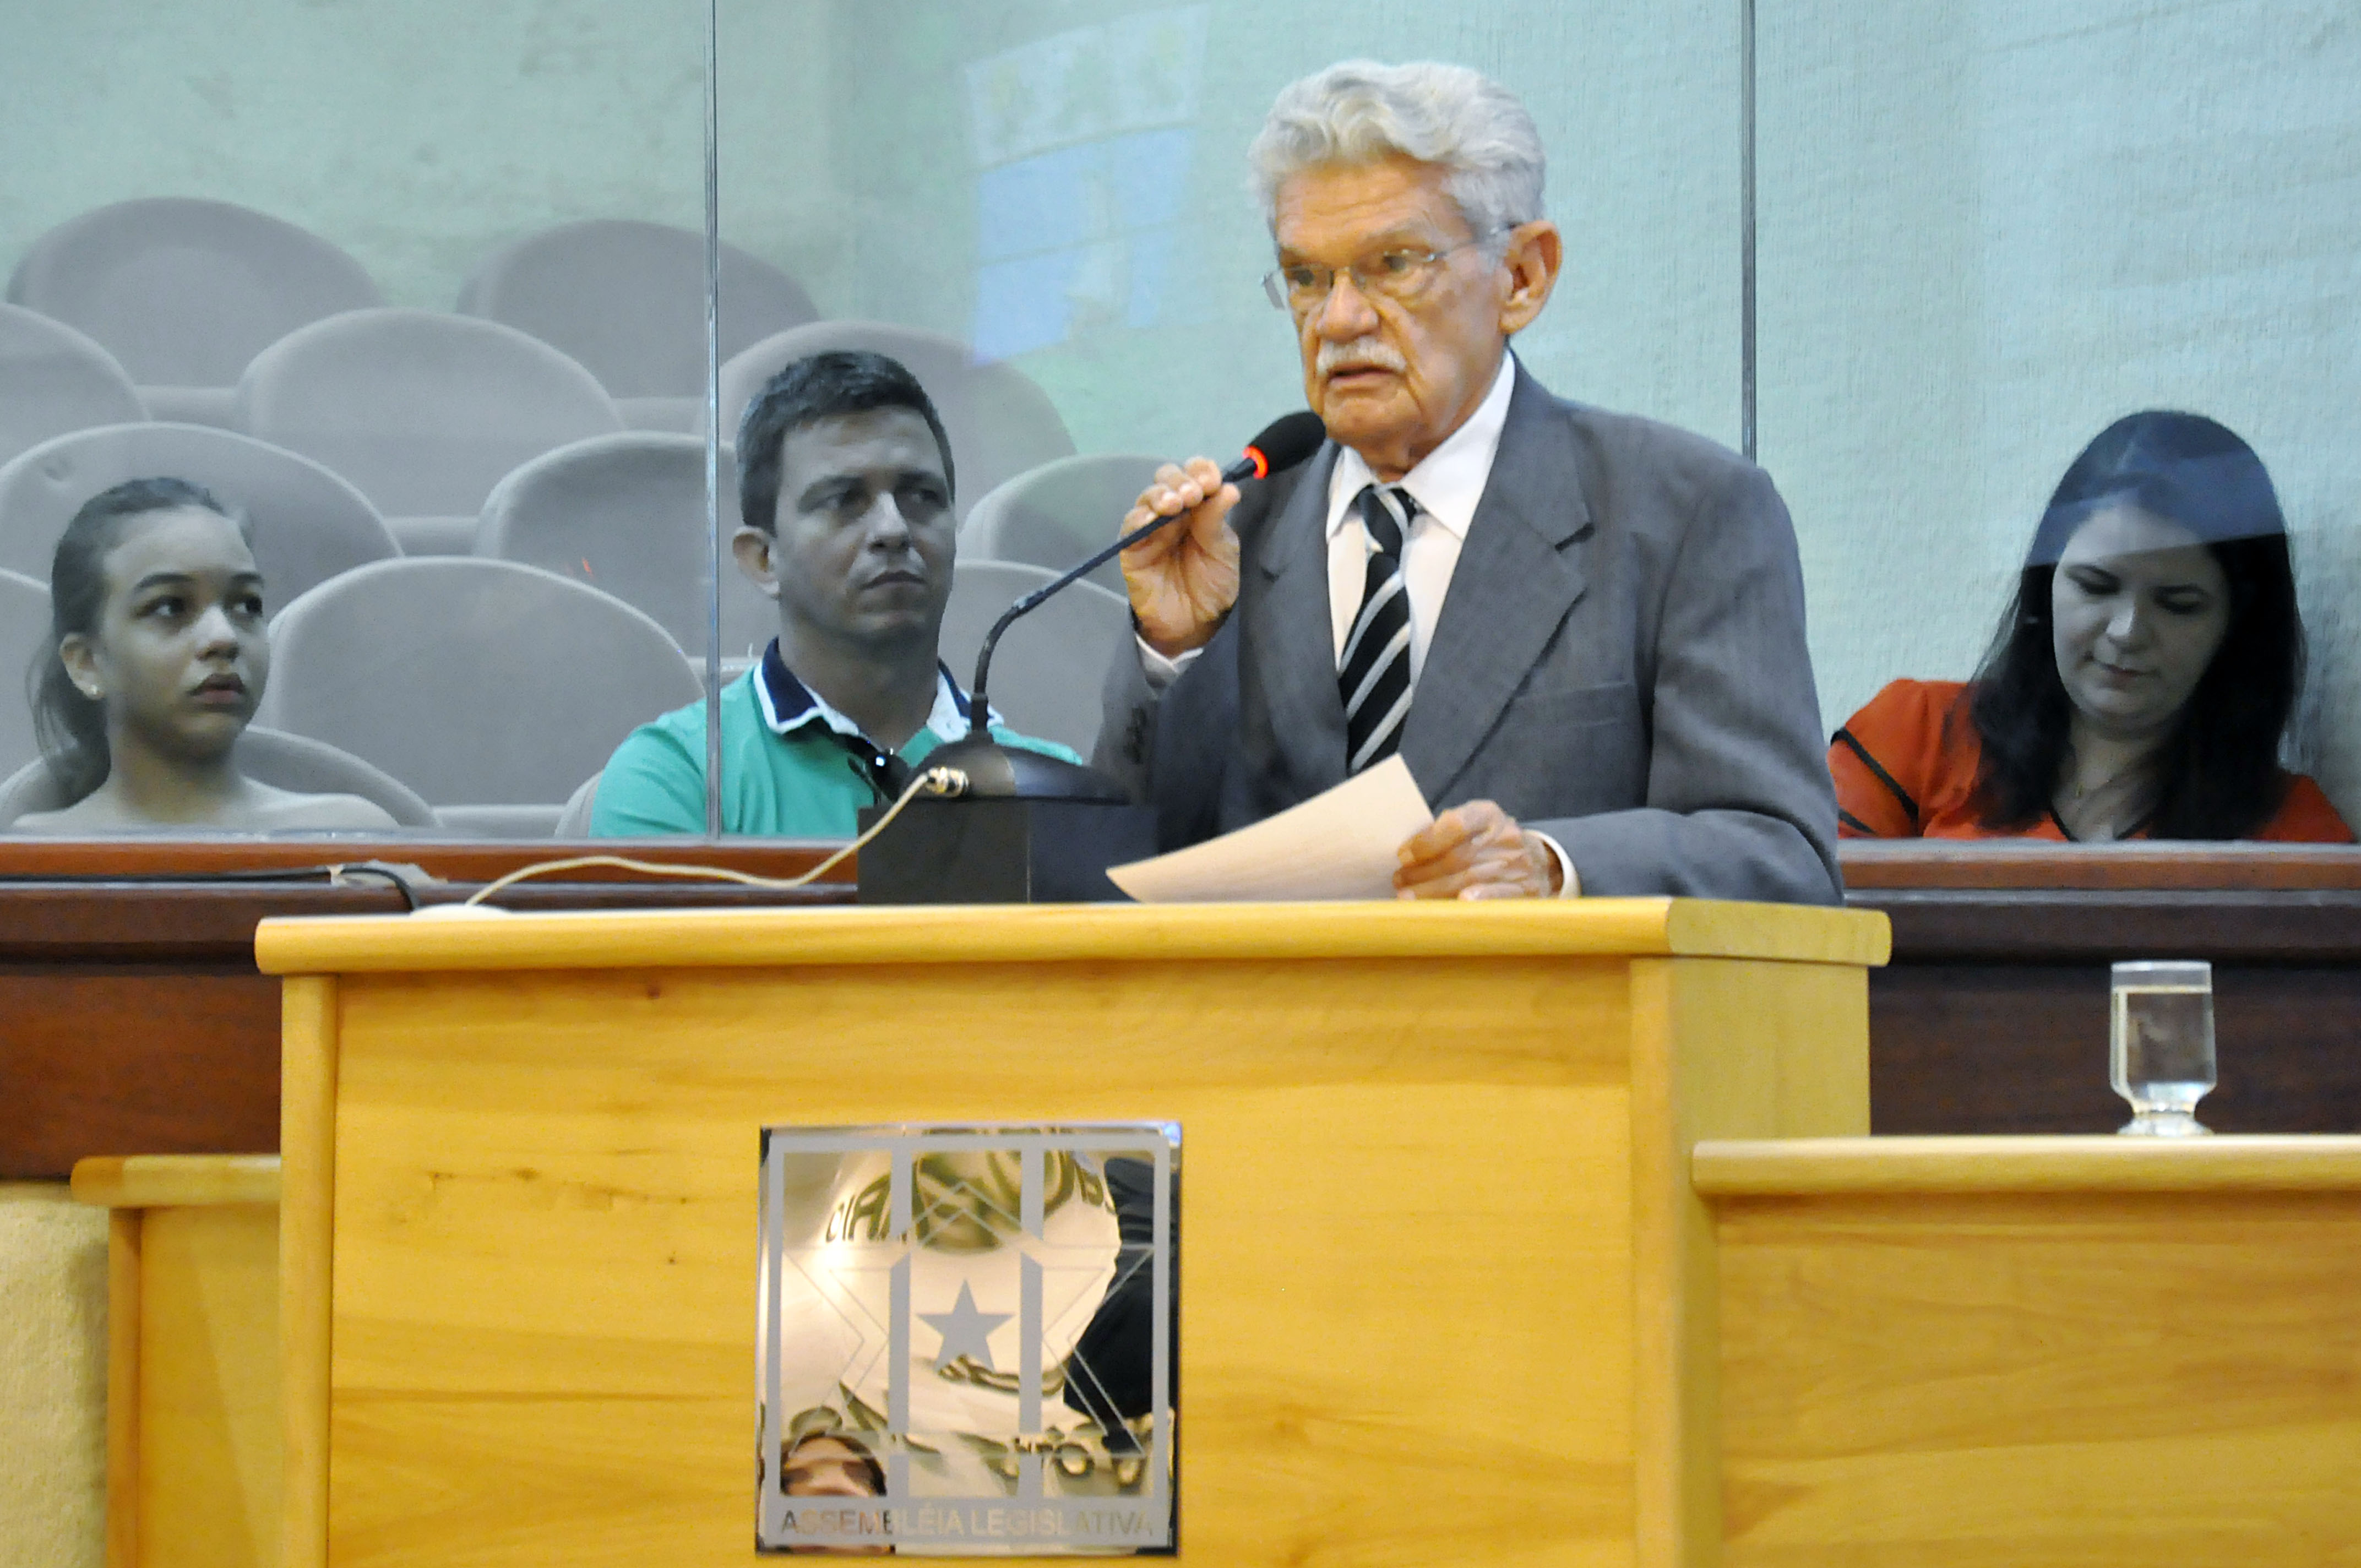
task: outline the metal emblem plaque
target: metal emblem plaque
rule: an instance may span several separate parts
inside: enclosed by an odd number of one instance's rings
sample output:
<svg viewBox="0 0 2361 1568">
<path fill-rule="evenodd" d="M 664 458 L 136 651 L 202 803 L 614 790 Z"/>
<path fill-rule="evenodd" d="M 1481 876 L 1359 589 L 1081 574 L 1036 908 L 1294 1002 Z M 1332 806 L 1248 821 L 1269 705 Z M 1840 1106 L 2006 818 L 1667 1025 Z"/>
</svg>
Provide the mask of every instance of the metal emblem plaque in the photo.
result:
<svg viewBox="0 0 2361 1568">
<path fill-rule="evenodd" d="M 759 1214 L 757 1549 L 768 1552 L 985 1556 L 1171 1554 L 1176 1546 L 1175 1331 L 1180 1131 L 1176 1123 L 1004 1126 L 909 1124 L 831 1128 L 769 1127 L 762 1135 Z"/>
</svg>

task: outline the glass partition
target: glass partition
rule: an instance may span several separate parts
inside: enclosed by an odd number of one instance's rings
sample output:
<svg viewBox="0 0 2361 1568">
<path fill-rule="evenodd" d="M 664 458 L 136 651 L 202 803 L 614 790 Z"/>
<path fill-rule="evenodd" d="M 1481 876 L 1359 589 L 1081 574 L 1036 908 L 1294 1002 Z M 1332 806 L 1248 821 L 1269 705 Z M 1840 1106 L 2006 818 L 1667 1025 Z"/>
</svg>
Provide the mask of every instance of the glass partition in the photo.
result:
<svg viewBox="0 0 2361 1568">
<path fill-rule="evenodd" d="M 1263 421 L 1302 401 L 1290 334 L 1257 288 L 1272 246 L 1247 187 L 1245 150 L 1282 84 L 1341 59 L 1437 59 L 1476 66 L 1518 93 L 1536 118 L 1549 158 L 1549 211 L 1569 233 L 1562 291 L 1518 346 L 1529 367 L 1561 393 L 1668 419 L 1735 444 L 1738 409 L 1736 22 L 1723 8 L 1523 3 L 1427 5 L 1022 4 L 782 6 L 766 0 L 721 0 L 722 210 L 724 236 L 778 228 L 799 207 L 825 226 L 796 243 L 829 271 L 816 282 L 836 315 L 897 323 L 961 339 L 983 359 L 1009 361 L 1050 394 L 1080 452 L 1229 453 Z M 801 85 L 818 48 L 834 62 L 821 81 L 834 111 L 825 157 L 794 168 L 776 135 L 779 116 L 809 117 Z M 788 14 L 830 24 L 790 49 L 777 37 Z"/>
<path fill-rule="evenodd" d="M 707 643 L 705 7 L 692 0 L 354 5 L 296 0 L 156 0 L 20 10 L 0 51 L 0 126 L 16 154 L 0 207 L 0 272 L 11 276 L 0 339 L 0 636 L 11 718 L 0 725 L 0 778 L 35 756 L 19 677 L 36 659 L 72 677 L 49 682 L 55 740 L 82 742 L 69 779 L 21 780 L 5 813 L 60 831 L 236 829 L 547 837 L 575 794 L 636 726 L 697 699 Z M 811 307 L 790 273 L 750 258 L 733 270 L 739 313 L 769 330 L 809 319 Z M 79 653 L 71 671 L 49 656 L 52 567 Z M 248 718 L 231 757 L 241 786 L 209 763 Z M 109 781 L 63 818 L 45 818 L 99 779 Z"/>
<path fill-rule="evenodd" d="M 1801 534 L 1820 696 L 1832 730 L 1896 678 L 1960 682 L 1976 670 L 2029 557 L 2054 565 L 2066 526 L 2034 550 L 2037 523 L 2077 455 L 2116 420 L 2147 410 L 2208 415 L 2251 446 L 2276 487 L 2291 544 L 2311 667 L 2289 729 L 2287 765 L 2315 773 L 2349 820 L 2361 803 L 2350 592 L 2360 571 L 2352 532 L 2361 497 L 2361 333 L 2353 257 L 2361 249 L 2361 208 L 2352 201 L 2361 144 L 2361 35 L 2337 8 L 2238 4 L 2188 7 L 2115 0 L 1945 7 L 1759 0 L 1761 456 L 1792 505 Z M 2246 756 L 2268 753 L 2267 680 L 2242 675 L 2222 707 Z M 2197 510 L 2235 510 L 2236 453 L 2208 448 L 2214 468 L 2181 471 Z M 2124 697 L 2150 673 L 2136 652 L 2112 679 Z M 2220 521 L 2191 526 L 2210 539 L 2251 526 Z M 2091 780 L 2059 778 L 2067 795 Z"/>
<path fill-rule="evenodd" d="M 1726 7 L 1550 3 L 1317 5 L 1023 3 L 989 5 L 917 0 L 890 5 L 719 0 L 720 237 L 789 268 L 809 287 L 828 324 L 795 345 L 882 348 L 906 361 L 941 408 L 956 462 L 957 577 L 939 651 L 963 686 L 988 624 L 1016 596 L 1107 542 L 1157 464 L 1202 454 L 1225 462 L 1264 424 L 1305 401 L 1291 323 L 1262 292 L 1274 245 L 1248 186 L 1246 150 L 1282 85 L 1337 60 L 1437 59 L 1475 66 L 1516 91 L 1534 115 L 1550 160 L 1546 207 L 1566 232 L 1566 268 L 1554 302 L 1515 345 L 1525 365 L 1557 394 L 1673 421 L 1733 444 L 1739 440 L 1738 25 Z M 1000 644 L 990 690 L 994 707 L 1018 730 L 1092 753 L 1106 665 L 1130 632 L 1113 566 Z M 785 362 L 784 349 L 724 365 L 722 423 L 730 432 L 762 378 Z"/>
<path fill-rule="evenodd" d="M 747 0 L 689 1 L 377 7 L 162 0 L 26 11 L 0 57 L 0 121 L 21 149 L 0 208 L 9 309 L 0 320 L 0 658 L 46 666 L 55 544 L 82 503 L 128 479 L 185 478 L 242 517 L 270 633 L 271 670 L 189 680 L 192 734 L 251 713 L 239 766 L 274 787 L 373 803 L 263 823 L 512 835 L 593 826 L 584 788 L 636 726 L 698 701 L 708 651 L 725 688 L 753 672 L 781 615 L 741 539 L 738 418 L 776 368 L 829 345 L 891 348 L 935 397 L 957 462 L 944 505 L 961 561 L 939 648 L 961 685 L 997 609 L 1106 539 L 1157 460 L 1216 456 L 1303 399 L 1292 334 L 1257 286 L 1272 246 L 1247 185 L 1244 151 L 1281 84 L 1343 57 L 1437 58 L 1476 65 L 1521 94 L 1540 124 L 1567 260 L 1554 300 L 1516 349 L 1554 391 L 1742 442 L 1741 5 L 1080 4 Z M 2287 729 L 2286 762 L 2361 808 L 2351 707 L 2355 381 L 2354 31 L 2320 8 L 1993 5 L 1957 11 L 1757 0 L 1758 443 L 1801 535 L 1823 712 L 1831 729 L 1896 677 L 1958 681 L 1977 668 L 2059 477 L 2111 422 L 2146 409 L 2209 415 L 2252 446 L 2283 505 L 2312 657 Z M 1096 587 L 1010 639 L 994 695 L 1012 725 L 1089 754 L 1107 649 L 1123 636 L 1119 576 L 1103 567 Z M 697 715 L 666 739 L 686 771 L 601 830 L 688 832 L 726 804 L 737 751 L 709 783 Z M 708 420 L 706 68 L 718 69 L 718 422 Z M 87 653 L 50 680 L 55 710 L 115 699 L 135 678 Z M 31 707 L 8 701 L 0 779 L 35 757 Z M 57 809 L 58 789 L 22 778 L 0 815 Z M 708 435 L 724 561 L 716 584 L 706 529 Z M 890 782 L 890 759 L 850 748 L 862 792 Z M 116 499 L 127 516 L 187 507 L 170 494 Z"/>
<path fill-rule="evenodd" d="M 1258 288 L 1272 244 L 1246 185 L 1245 149 L 1280 85 L 1343 57 L 1439 58 L 1477 66 L 1526 100 L 1552 159 L 1548 208 L 1568 236 L 1565 280 L 1518 355 L 1554 391 L 1739 440 L 1738 29 L 1719 7 L 1484 5 L 967 5 L 726 0 L 718 6 L 719 422 L 706 417 L 706 7 L 690 1 L 380 7 L 170 0 L 31 13 L 11 23 L 3 113 L 24 159 L 0 207 L 0 264 L 10 269 L 9 373 L 42 411 L 9 420 L 0 504 L 13 667 L 49 663 L 46 585 L 67 521 L 124 479 L 181 478 L 220 501 L 245 535 L 183 516 L 181 548 L 250 554 L 260 588 L 217 562 L 179 638 L 215 638 L 221 672 L 181 655 L 194 716 L 165 724 L 163 753 L 250 721 L 234 752 L 240 775 L 296 795 L 361 795 L 367 806 L 181 801 L 152 819 L 170 759 L 101 757 L 104 704 L 126 700 L 93 629 L 51 707 L 84 705 L 82 768 L 10 804 L 17 827 L 385 830 L 487 835 L 691 832 L 730 794 L 731 749 L 711 781 L 695 714 L 712 624 L 722 686 L 752 674 L 781 613 L 739 532 L 738 418 L 779 365 L 829 345 L 895 347 L 939 404 L 958 462 L 947 507 L 964 557 L 940 649 L 963 687 L 985 626 L 1016 593 L 1105 540 L 1156 460 L 1228 455 L 1303 393 L 1291 332 Z M 1123 630 L 1113 568 L 1007 643 L 999 691 L 1009 721 L 1087 755 L 1096 736 L 1098 677 Z M 671 712 L 670 762 L 601 807 L 583 791 L 635 727 Z M 116 498 L 107 543 L 194 505 L 171 492 Z M 708 435 L 726 563 L 715 585 L 705 528 Z M 34 757 L 28 723 L 0 729 L 0 774 Z M 101 777 L 90 808 L 58 824 L 41 818 Z"/>
</svg>

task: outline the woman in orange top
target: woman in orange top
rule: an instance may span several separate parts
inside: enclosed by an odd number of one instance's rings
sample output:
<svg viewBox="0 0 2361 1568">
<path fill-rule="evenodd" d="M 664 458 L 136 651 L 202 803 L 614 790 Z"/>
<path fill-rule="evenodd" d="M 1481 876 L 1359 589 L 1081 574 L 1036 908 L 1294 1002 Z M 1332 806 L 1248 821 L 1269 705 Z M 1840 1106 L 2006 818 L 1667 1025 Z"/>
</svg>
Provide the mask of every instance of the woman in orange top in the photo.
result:
<svg viewBox="0 0 2361 1568">
<path fill-rule="evenodd" d="M 2355 836 L 2312 781 L 2278 767 L 2279 746 L 2301 683 L 2304 652 L 2282 513 L 2262 462 L 2237 435 L 2202 415 L 2148 411 L 2116 422 L 2078 455 L 2045 510 L 2009 612 L 1971 683 L 1893 682 L 1837 732 L 1828 753 L 1845 837 L 2263 839 L 2351 842 Z"/>
</svg>

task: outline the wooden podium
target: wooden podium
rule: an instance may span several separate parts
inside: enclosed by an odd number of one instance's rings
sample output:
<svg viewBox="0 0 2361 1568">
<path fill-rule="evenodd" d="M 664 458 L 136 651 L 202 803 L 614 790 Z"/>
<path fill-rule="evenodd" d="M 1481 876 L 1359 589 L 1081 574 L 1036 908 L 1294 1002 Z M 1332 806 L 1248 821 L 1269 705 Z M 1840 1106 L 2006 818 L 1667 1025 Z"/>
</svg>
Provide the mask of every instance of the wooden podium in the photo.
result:
<svg viewBox="0 0 2361 1568">
<path fill-rule="evenodd" d="M 1180 1552 L 1209 1564 L 1704 1563 L 1719 1550 L 1716 1288 L 1711 1217 L 1689 1183 L 1697 1139 L 1862 1134 L 1867 1128 L 1866 973 L 1888 949 L 1883 916 L 1689 901 L 1601 900 L 1535 905 L 829 909 L 267 921 L 257 938 L 262 970 L 285 976 L 281 1349 L 287 1403 L 286 1565 L 739 1563 L 752 1560 L 757 1131 L 765 1124 L 1173 1121 L 1181 1124 Z"/>
<path fill-rule="evenodd" d="M 1730 1568 L 1837 1563 L 1861 1568 L 1986 1563 L 2031 1568 L 2151 1563 L 2182 1568 L 2276 1568 L 2354 1562 L 2361 1532 L 2361 1136 L 1873 1138 L 1701 1143 L 1693 1153 L 1696 1185 L 1717 1215 L 1723 1357 L 1724 1563 Z M 2103 1035 L 2089 1058 L 2103 1069 Z"/>
<path fill-rule="evenodd" d="M 79 1201 L 108 1209 L 106 1568 L 257 1568 L 279 1560 L 282 1472 L 277 1376 L 277 1218 L 280 1165 L 276 1156 L 153 1156 L 85 1157 L 73 1168 L 72 1193 Z"/>
</svg>

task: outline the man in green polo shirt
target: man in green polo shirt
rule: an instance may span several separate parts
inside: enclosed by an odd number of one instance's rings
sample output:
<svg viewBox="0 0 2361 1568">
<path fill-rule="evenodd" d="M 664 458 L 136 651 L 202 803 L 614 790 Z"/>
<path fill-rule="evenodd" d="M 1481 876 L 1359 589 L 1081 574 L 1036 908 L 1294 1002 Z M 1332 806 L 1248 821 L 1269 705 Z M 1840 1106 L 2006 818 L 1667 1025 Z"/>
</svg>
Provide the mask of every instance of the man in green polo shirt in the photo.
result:
<svg viewBox="0 0 2361 1568">
<path fill-rule="evenodd" d="M 920 762 L 939 744 L 968 734 L 971 704 L 936 652 L 956 554 L 952 455 L 938 413 L 917 379 L 899 363 L 877 353 L 829 351 L 793 363 L 770 380 L 747 410 L 739 434 L 741 525 L 732 541 L 738 565 L 779 604 L 781 630 L 754 668 L 721 691 L 722 830 L 750 836 L 851 837 L 859 808 L 894 799 Z M 615 752 L 597 785 L 590 832 L 596 837 L 703 833 L 706 826 L 706 710 L 702 700 L 640 727 Z M 1078 762 L 1071 751 L 990 725 L 994 740 Z"/>
</svg>

